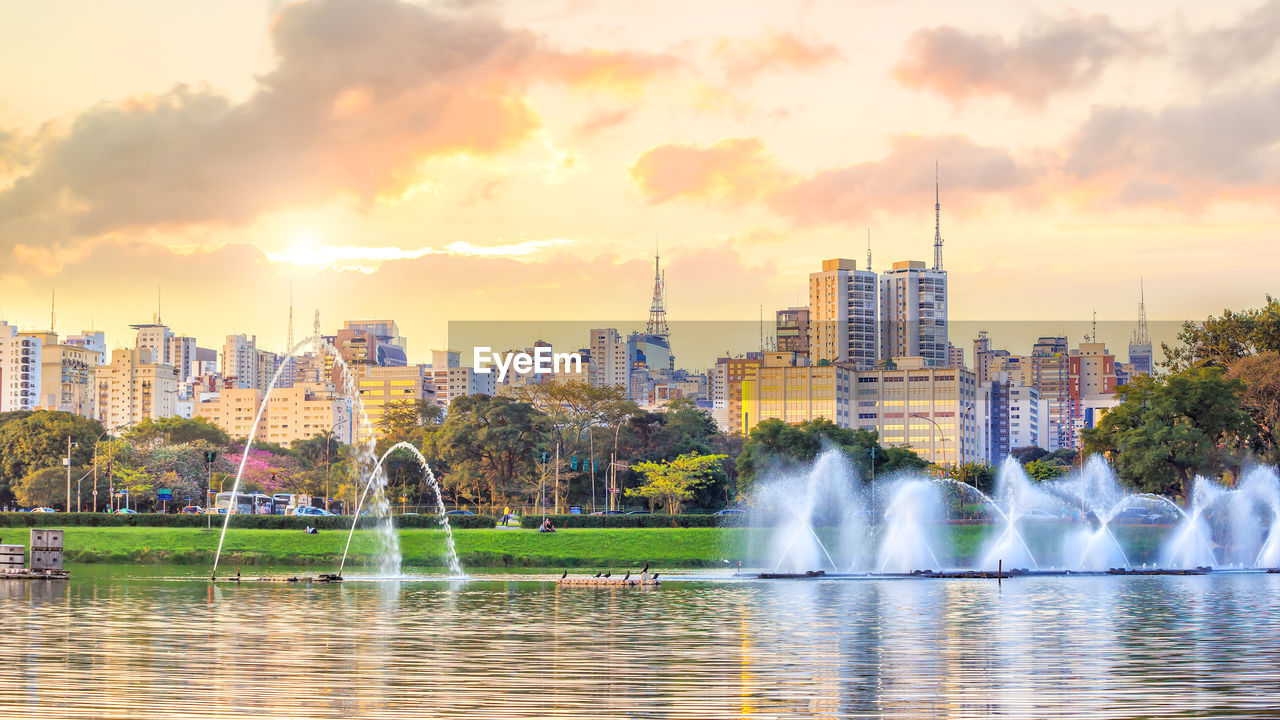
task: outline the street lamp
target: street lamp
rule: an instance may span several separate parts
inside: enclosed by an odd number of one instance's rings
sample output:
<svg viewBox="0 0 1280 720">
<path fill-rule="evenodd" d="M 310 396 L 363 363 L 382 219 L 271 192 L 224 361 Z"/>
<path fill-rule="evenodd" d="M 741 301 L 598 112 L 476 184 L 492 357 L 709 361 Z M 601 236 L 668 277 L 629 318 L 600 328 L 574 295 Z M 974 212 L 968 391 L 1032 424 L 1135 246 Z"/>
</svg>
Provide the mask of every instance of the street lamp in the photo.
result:
<svg viewBox="0 0 1280 720">
<path fill-rule="evenodd" d="M 97 473 L 98 463 L 98 449 L 103 437 L 109 434 L 113 434 L 117 431 L 124 428 L 135 424 L 140 421 L 132 421 L 115 427 L 106 429 L 95 439 L 94 448 L 94 469 L 93 512 L 97 513 L 98 477 Z M 108 470 L 109 468 L 109 495 L 108 502 L 111 503 L 111 498 L 114 489 L 112 481 L 113 477 L 112 454 L 112 446 L 109 444 Z"/>
<path fill-rule="evenodd" d="M 330 453 L 333 436 L 336 429 L 346 424 L 346 418 L 342 418 L 335 424 L 331 428 L 326 437 L 326 464 L 325 487 L 325 509 L 327 513 L 330 509 L 330 474 L 331 464 Z"/>
<path fill-rule="evenodd" d="M 932 424 L 938 433 L 941 450 L 943 464 L 944 468 L 947 464 L 945 450 L 945 436 L 942 432 L 940 426 L 931 418 L 927 416 L 912 413 L 909 417 L 926 420 Z M 909 428 L 908 429 L 908 437 L 910 437 Z"/>
<path fill-rule="evenodd" d="M 629 420 L 632 415 L 628 414 L 622 416 L 618 421 L 615 431 L 615 443 L 613 452 L 611 456 L 610 471 L 610 482 L 608 504 L 610 510 L 617 510 L 616 504 L 617 504 L 616 496 L 620 494 L 620 490 L 617 486 L 616 474 L 617 454 L 620 430 L 623 424 Z"/>
</svg>

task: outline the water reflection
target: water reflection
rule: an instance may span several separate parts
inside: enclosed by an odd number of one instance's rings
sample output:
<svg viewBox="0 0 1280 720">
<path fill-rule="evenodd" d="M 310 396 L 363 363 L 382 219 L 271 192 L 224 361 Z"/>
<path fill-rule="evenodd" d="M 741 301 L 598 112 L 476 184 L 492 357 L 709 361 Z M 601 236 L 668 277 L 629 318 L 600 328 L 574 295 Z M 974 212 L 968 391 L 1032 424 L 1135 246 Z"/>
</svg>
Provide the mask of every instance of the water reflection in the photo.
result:
<svg viewBox="0 0 1280 720">
<path fill-rule="evenodd" d="M 147 579 L 80 578 L 69 582 L 0 582 L 0 716 L 117 717 L 614 717 L 780 717 L 1190 717 L 1210 714 L 1252 717 L 1271 715 L 1280 693 L 1277 575 L 1238 576 L 1022 578 L 1009 582 L 881 580 L 786 582 L 669 582 L 656 591 L 556 587 L 552 582 L 489 579 L 460 583 L 349 583 L 334 586 L 220 585 Z"/>
</svg>

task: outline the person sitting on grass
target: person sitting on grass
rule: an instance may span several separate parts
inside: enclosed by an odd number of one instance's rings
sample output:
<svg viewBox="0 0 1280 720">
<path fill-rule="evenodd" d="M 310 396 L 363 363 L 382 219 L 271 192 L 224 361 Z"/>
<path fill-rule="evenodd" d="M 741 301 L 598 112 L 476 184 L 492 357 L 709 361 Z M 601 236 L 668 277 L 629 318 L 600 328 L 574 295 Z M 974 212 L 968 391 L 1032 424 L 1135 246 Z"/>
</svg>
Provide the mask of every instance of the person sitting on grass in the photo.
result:
<svg viewBox="0 0 1280 720">
<path fill-rule="evenodd" d="M 549 518 L 544 518 L 543 522 L 539 529 L 539 532 L 544 533 L 552 533 L 556 531 Z"/>
</svg>

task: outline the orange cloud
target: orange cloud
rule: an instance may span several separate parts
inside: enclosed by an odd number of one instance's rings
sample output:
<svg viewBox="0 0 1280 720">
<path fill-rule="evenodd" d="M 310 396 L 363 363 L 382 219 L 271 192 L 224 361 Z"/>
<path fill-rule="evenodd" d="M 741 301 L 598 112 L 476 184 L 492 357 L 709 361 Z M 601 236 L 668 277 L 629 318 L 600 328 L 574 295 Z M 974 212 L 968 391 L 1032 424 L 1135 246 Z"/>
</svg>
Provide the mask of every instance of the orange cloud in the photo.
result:
<svg viewBox="0 0 1280 720">
<path fill-rule="evenodd" d="M 934 163 L 936 159 L 943 169 L 949 205 L 972 205 L 989 194 L 1023 192 L 1041 172 L 1036 165 L 1021 161 L 1003 148 L 978 145 L 961 136 L 924 137 L 904 136 L 892 140 L 890 153 L 884 158 L 825 170 L 804 178 L 786 170 L 768 153 L 759 138 L 729 139 L 704 148 L 690 145 L 664 145 L 645 152 L 631 168 L 632 177 L 650 202 L 661 203 L 676 199 L 698 200 L 733 206 L 757 201 L 797 224 L 832 223 L 862 223 L 871 213 L 920 205 L 922 197 L 932 194 Z"/>
<path fill-rule="evenodd" d="M 843 55 L 833 45 L 804 40 L 789 32 L 775 32 L 748 39 L 723 39 L 714 45 L 713 54 L 725 64 L 727 77 L 734 82 L 747 82 L 766 72 L 809 70 L 843 60 Z"/>
<path fill-rule="evenodd" d="M 533 65 L 538 75 L 549 78 L 554 78 L 571 85 L 594 90 L 605 90 L 628 94 L 634 94 L 650 83 L 686 69 L 684 63 L 677 58 L 668 55 L 623 51 L 614 52 L 594 50 L 575 53 L 565 53 L 550 51 L 541 53 Z"/>
<path fill-rule="evenodd" d="M 1108 17 L 1097 15 L 1087 17 L 1073 16 L 1027 29 L 1014 43 L 994 35 L 973 34 L 953 27 L 941 27 L 917 31 L 908 40 L 905 54 L 893 70 L 894 76 L 906 86 L 935 92 L 957 104 L 972 96 L 1005 96 L 1021 104 L 1039 106 L 1056 93 L 1081 87 L 1095 80 L 1110 62 L 1120 57 L 1144 52 L 1145 42 L 1140 35 L 1118 28 Z"/>
<path fill-rule="evenodd" d="M 786 175 L 758 138 L 725 139 L 706 148 L 690 145 L 669 144 L 653 148 L 645 152 L 630 169 L 631 176 L 651 203 L 660 203 L 677 198 L 690 198 L 725 202 L 729 204 L 740 204 L 768 197 L 785 181 Z"/>
</svg>

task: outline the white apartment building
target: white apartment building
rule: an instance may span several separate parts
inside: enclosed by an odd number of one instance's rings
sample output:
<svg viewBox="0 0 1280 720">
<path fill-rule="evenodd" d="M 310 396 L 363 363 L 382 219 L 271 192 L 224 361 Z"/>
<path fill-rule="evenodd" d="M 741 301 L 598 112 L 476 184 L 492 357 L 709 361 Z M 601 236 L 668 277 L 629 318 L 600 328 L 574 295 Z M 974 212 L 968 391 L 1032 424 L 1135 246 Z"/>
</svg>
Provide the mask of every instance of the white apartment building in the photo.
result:
<svg viewBox="0 0 1280 720">
<path fill-rule="evenodd" d="M 908 445 L 924 459 L 937 464 L 982 461 L 986 453 L 977 427 L 986 422 L 985 410 L 977 400 L 976 375 L 967 369 L 926 367 L 922 358 L 897 358 L 898 369 L 858 372 L 853 383 L 856 389 L 851 395 L 854 427 L 877 431 L 882 444 L 895 446 Z"/>
<path fill-rule="evenodd" d="M 899 358 L 922 357 L 927 367 L 947 367 L 949 363 L 947 277 L 945 270 L 928 269 L 922 261 L 900 261 L 880 275 L 880 361 L 893 360 Z"/>
<path fill-rule="evenodd" d="M 40 402 L 42 375 L 42 341 L 38 338 L 20 335 L 16 326 L 0 320 L 0 412 L 35 409 Z"/>
<path fill-rule="evenodd" d="M 113 350 L 111 363 L 96 368 L 94 378 L 94 416 L 109 429 L 122 427 L 145 419 L 156 419 L 175 416 L 177 412 L 178 377 L 176 369 L 170 365 L 153 361 L 152 351 L 147 348 L 137 348 L 130 350 Z"/>
<path fill-rule="evenodd" d="M 301 383 L 290 388 L 278 388 L 272 391 L 256 435 L 257 439 L 275 443 L 286 444 L 330 431 L 345 444 L 352 441 L 352 424 L 348 403 L 328 383 Z M 247 438 L 253 429 L 254 421 L 265 394 L 257 388 L 240 388 L 205 394 L 195 406 L 193 414 L 216 424 L 234 438 Z"/>
<path fill-rule="evenodd" d="M 591 362 L 588 380 L 594 385 L 605 386 L 628 387 L 630 366 L 627 355 L 627 344 L 615 328 L 596 328 L 589 331 L 589 347 Z"/>
<path fill-rule="evenodd" d="M 222 357 L 222 375 L 225 382 L 235 389 L 257 388 L 259 379 L 258 354 L 256 346 L 256 336 L 248 337 L 243 334 L 226 336 Z"/>
</svg>

